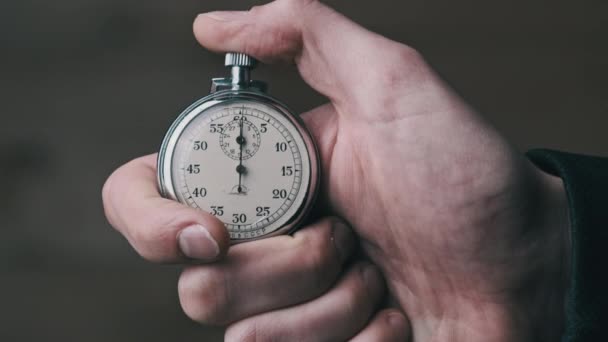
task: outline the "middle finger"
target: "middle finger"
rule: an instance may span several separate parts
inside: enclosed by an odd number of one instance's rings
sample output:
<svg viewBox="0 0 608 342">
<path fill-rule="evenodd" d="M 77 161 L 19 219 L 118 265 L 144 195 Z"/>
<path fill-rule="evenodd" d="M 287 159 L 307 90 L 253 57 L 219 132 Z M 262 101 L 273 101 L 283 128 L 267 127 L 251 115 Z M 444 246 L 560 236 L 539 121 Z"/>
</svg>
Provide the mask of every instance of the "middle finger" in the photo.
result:
<svg viewBox="0 0 608 342">
<path fill-rule="evenodd" d="M 208 324 L 227 324 L 257 314 L 297 304 L 317 297 L 329 288 L 341 273 L 343 265 L 352 253 L 355 246 L 355 239 L 350 229 L 338 219 L 325 219 L 315 224 L 301 230 L 293 236 L 282 236 L 233 246 L 226 259 L 220 263 L 193 267 L 186 269 L 180 278 L 178 287 L 180 300 L 185 313 L 197 322 Z"/>
</svg>

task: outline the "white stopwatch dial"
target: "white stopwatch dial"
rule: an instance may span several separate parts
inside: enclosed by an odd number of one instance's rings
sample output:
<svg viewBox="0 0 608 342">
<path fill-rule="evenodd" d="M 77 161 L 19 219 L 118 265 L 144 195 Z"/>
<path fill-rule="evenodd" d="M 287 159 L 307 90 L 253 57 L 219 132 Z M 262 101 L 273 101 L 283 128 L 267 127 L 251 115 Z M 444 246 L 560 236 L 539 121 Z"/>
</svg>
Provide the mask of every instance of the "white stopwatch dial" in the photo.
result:
<svg viewBox="0 0 608 342">
<path fill-rule="evenodd" d="M 179 117 L 167 134 L 159 155 L 159 184 L 164 195 L 195 208 L 206 211 L 220 219 L 226 226 L 234 243 L 287 233 L 297 228 L 311 208 L 318 186 L 318 158 L 314 142 L 302 123 L 281 104 L 259 91 L 233 87 L 229 89 L 220 90 L 194 104 Z"/>
</svg>

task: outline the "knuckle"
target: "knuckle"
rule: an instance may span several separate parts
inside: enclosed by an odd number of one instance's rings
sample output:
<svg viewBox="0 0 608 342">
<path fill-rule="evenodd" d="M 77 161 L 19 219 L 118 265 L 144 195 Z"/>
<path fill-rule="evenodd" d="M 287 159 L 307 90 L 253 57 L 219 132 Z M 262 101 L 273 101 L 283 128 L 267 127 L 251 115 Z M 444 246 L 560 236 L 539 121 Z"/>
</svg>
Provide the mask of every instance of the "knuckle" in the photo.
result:
<svg viewBox="0 0 608 342">
<path fill-rule="evenodd" d="M 300 33 L 296 26 L 292 24 L 297 19 L 298 11 L 291 5 L 284 6 L 280 3 L 278 4 L 272 3 L 268 5 L 258 6 L 251 8 L 249 12 L 255 17 L 264 18 L 259 21 L 265 24 L 249 24 L 248 30 L 261 38 L 253 40 L 245 40 L 243 48 L 246 53 L 256 56 L 260 56 L 268 58 L 276 58 L 277 55 L 294 55 L 300 46 Z M 278 21 L 276 17 L 284 19 Z"/>
<path fill-rule="evenodd" d="M 144 201 L 140 195 L 140 190 L 131 183 L 135 177 L 140 177 L 145 171 L 147 177 L 156 172 L 148 166 L 151 156 L 145 156 L 130 161 L 117 169 L 108 178 L 101 189 L 104 212 L 111 226 L 125 236 L 139 255 L 148 260 L 155 262 L 164 262 L 174 260 L 177 251 L 176 232 L 180 218 L 188 218 L 187 212 L 180 209 L 175 210 L 166 206 L 175 204 L 173 202 L 155 201 Z"/>
<path fill-rule="evenodd" d="M 387 309 L 379 313 L 375 321 L 381 324 L 384 323 L 385 328 L 380 330 L 385 336 L 386 340 L 402 340 L 406 338 L 410 335 L 410 329 L 409 322 L 406 316 L 401 312 L 397 310 L 393 309 Z"/>
<path fill-rule="evenodd" d="M 433 72 L 428 66 L 420 53 L 416 50 L 403 44 L 391 41 L 385 41 L 380 43 L 378 51 L 391 51 L 388 53 L 384 53 L 381 57 L 382 63 L 368 72 L 366 89 L 385 89 L 386 91 L 377 91 L 371 92 L 371 95 L 365 97 L 365 101 L 357 101 L 357 104 L 365 111 L 371 113 L 377 113 L 377 103 L 383 103 L 383 117 L 395 118 L 402 114 L 403 108 L 404 94 L 419 92 L 424 89 L 428 89 L 436 80 Z"/>
<path fill-rule="evenodd" d="M 401 44 L 398 45 L 396 57 L 398 59 L 396 62 L 408 77 L 410 81 L 415 81 L 416 83 L 425 82 L 431 79 L 432 73 L 421 53 L 417 50 L 411 47 Z"/>
<path fill-rule="evenodd" d="M 302 41 L 301 30 L 297 23 L 300 22 L 304 12 L 309 10 L 310 5 L 319 2 L 316 0 L 278 0 L 267 4 L 250 8 L 249 13 L 251 16 L 257 18 L 255 22 L 247 23 L 247 32 L 259 38 L 252 40 L 244 40 L 242 48 L 243 52 L 250 54 L 259 58 L 272 60 L 277 59 L 291 60 L 301 48 Z"/>
<path fill-rule="evenodd" d="M 105 182 L 102 188 L 102 201 L 105 215 L 110 225 L 116 229 L 118 229 L 118 224 L 114 208 L 118 205 L 114 202 L 122 197 L 116 193 L 116 187 L 115 185 L 121 173 L 124 166 L 123 166 L 112 173 Z"/>
<path fill-rule="evenodd" d="M 152 212 L 147 214 L 145 221 L 140 224 L 131 226 L 127 228 L 129 239 L 136 250 L 144 259 L 154 262 L 162 262 L 171 257 L 177 252 L 177 244 L 172 222 L 167 222 L 167 219 L 157 212 Z"/>
<path fill-rule="evenodd" d="M 399 43 L 397 43 L 397 56 L 404 62 L 408 63 L 409 64 L 422 62 L 423 58 L 419 51 L 412 47 Z"/>
<path fill-rule="evenodd" d="M 313 234 L 308 235 L 300 241 L 300 249 L 304 251 L 303 266 L 310 275 L 310 280 L 314 289 L 321 291 L 325 290 L 331 284 L 339 270 L 340 262 L 334 245 L 331 240 L 330 226 L 327 222 L 327 229 L 324 227 Z"/>
<path fill-rule="evenodd" d="M 385 61 L 383 70 L 375 73 L 377 77 L 376 80 L 383 87 L 390 87 L 387 89 L 402 88 L 405 84 L 409 84 L 413 81 L 419 82 L 427 72 L 426 65 L 423 58 L 419 52 L 413 48 L 400 43 L 388 42 L 392 47 L 388 48 L 394 52 L 385 56 L 384 61 Z"/>
<path fill-rule="evenodd" d="M 102 188 L 102 201 L 104 209 L 104 212 L 109 222 L 115 229 L 119 229 L 119 220 L 117 217 L 115 209 L 124 204 L 120 201 L 125 197 L 124 195 L 128 188 L 125 179 L 130 169 L 132 169 L 135 164 L 139 162 L 142 158 L 137 158 L 117 168 L 108 178 L 105 182 Z"/>
<path fill-rule="evenodd" d="M 309 274 L 311 275 L 309 279 L 312 287 L 317 292 L 325 290 L 328 286 L 330 282 L 330 279 L 334 279 L 332 278 L 327 271 L 328 267 L 327 268 L 328 263 L 326 258 L 324 257 L 325 253 L 321 252 L 311 252 L 305 262 Z"/>
<path fill-rule="evenodd" d="M 185 227 L 190 222 L 195 222 L 192 210 L 186 207 L 178 206 L 171 202 L 164 202 L 160 207 L 155 207 L 153 211 L 148 208 L 133 209 L 140 212 L 133 213 L 142 220 L 132 222 L 126 229 L 131 243 L 137 251 L 144 259 L 155 262 L 173 261 L 179 253 L 177 239 L 177 234 L 181 227 Z"/>
<path fill-rule="evenodd" d="M 373 270 L 366 264 L 359 264 L 352 269 L 351 278 L 344 286 L 344 304 L 347 312 L 352 313 L 363 310 L 372 310 L 375 305 L 375 301 L 379 299 L 381 295 L 382 288 L 378 285 L 381 281 L 379 273 L 377 271 Z"/>
<path fill-rule="evenodd" d="M 360 277 L 358 277 L 359 282 L 364 291 L 371 297 L 379 298 L 381 294 L 385 288 L 385 284 L 382 276 L 378 267 L 371 264 L 363 264 L 366 266 L 361 266 Z"/>
<path fill-rule="evenodd" d="M 317 0 L 280 0 L 278 3 L 284 6 L 290 10 L 294 14 L 301 10 L 309 5 L 317 2 Z"/>
<path fill-rule="evenodd" d="M 149 231 L 145 229 L 139 229 L 131 232 L 130 237 L 131 243 L 139 255 L 146 260 L 156 263 L 164 262 L 168 260 L 172 250 L 176 248 L 170 248 L 168 242 L 169 238 L 165 237 L 166 233 L 161 231 L 162 232 Z"/>
<path fill-rule="evenodd" d="M 407 324 L 407 319 L 405 315 L 400 311 L 396 309 L 386 309 L 380 313 L 379 317 L 385 321 L 389 321 L 398 322 L 400 326 L 406 326 Z"/>
<path fill-rule="evenodd" d="M 361 281 L 357 281 L 355 285 L 349 288 L 345 293 L 342 304 L 346 313 L 348 313 L 348 316 L 355 317 L 356 313 L 361 311 L 365 306 L 360 302 L 369 300 L 366 295 L 365 285 Z"/>
<path fill-rule="evenodd" d="M 267 6 L 261 5 L 258 5 L 251 7 L 249 11 L 250 14 L 257 17 L 258 16 L 264 14 L 267 8 Z"/>
<path fill-rule="evenodd" d="M 214 325 L 221 325 L 226 323 L 229 319 L 229 312 L 228 293 L 225 280 L 225 273 L 218 268 L 200 267 L 186 269 L 181 275 L 178 284 L 178 293 L 181 306 L 185 314 L 193 320 L 202 323 Z"/>
</svg>

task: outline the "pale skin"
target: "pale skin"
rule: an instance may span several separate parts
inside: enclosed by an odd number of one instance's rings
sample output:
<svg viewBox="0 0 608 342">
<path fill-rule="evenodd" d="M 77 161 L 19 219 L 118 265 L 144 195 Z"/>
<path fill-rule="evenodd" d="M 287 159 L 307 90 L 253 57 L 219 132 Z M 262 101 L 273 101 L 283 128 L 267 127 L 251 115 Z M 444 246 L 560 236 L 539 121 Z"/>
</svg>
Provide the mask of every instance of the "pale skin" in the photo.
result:
<svg viewBox="0 0 608 342">
<path fill-rule="evenodd" d="M 200 15 L 193 24 L 196 37 L 203 46 L 217 52 L 235 51 L 247 53 L 267 63 L 294 62 L 304 80 L 331 102 L 302 115 L 319 145 L 324 174 L 323 200 L 327 212 L 348 222 L 352 231 L 335 218 L 326 218 L 294 234 L 230 247 L 223 224 L 208 214 L 159 197 L 155 184 L 154 155 L 138 159 L 115 171 L 103 189 L 107 217 L 143 257 L 156 262 L 190 262 L 193 258 L 208 264 L 188 267 L 179 282 L 180 300 L 186 313 L 198 322 L 228 325 L 226 341 L 333 341 L 337 340 L 388 341 L 548 341 L 559 339 L 562 327 L 569 252 L 567 205 L 562 181 L 538 170 L 479 115 L 442 82 L 414 49 L 366 30 L 315 0 L 281 0 L 243 12 L 214 12 Z M 374 266 L 361 262 L 347 263 L 355 247 L 355 235 Z M 385 286 L 398 309 L 379 309 Z M 205 231 L 215 242 L 209 241 L 191 231 Z M 247 290 L 233 285 L 247 283 Z"/>
</svg>

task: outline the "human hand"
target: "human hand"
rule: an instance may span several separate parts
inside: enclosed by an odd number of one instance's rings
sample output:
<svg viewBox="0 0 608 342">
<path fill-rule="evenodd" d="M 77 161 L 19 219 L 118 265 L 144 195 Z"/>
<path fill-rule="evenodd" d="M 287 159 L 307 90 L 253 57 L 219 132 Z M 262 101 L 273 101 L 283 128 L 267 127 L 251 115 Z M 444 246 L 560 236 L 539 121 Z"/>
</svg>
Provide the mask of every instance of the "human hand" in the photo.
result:
<svg viewBox="0 0 608 342">
<path fill-rule="evenodd" d="M 356 247 L 356 240 L 350 228 L 336 218 L 327 218 L 300 230 L 293 236 L 283 236 L 232 246 L 228 254 L 228 236 L 223 224 L 210 214 L 161 197 L 156 186 L 156 155 L 136 159 L 120 168 L 110 177 L 103 190 L 105 210 L 110 223 L 124 235 L 141 255 L 150 261 L 190 264 L 179 279 L 179 295 L 182 306 L 187 315 L 201 323 L 228 326 L 226 341 L 339 341 L 350 339 L 354 341 L 404 341 L 409 335 L 409 325 L 403 314 L 396 310 L 377 311 L 386 286 L 378 269 L 370 264 L 351 260 Z M 195 266 L 194 262 L 214 262 Z"/>
<path fill-rule="evenodd" d="M 415 341 L 494 341 L 555 340 L 561 333 L 567 249 L 567 219 L 564 190 L 561 180 L 540 172 L 444 84 L 414 49 L 365 30 L 316 0 L 280 0 L 245 12 L 213 12 L 199 16 L 193 27 L 201 45 L 218 52 L 236 51 L 246 53 L 266 62 L 281 61 L 295 62 L 304 80 L 312 87 L 329 98 L 331 103 L 302 115 L 319 144 L 324 174 L 324 195 L 332 214 L 345 218 L 356 231 L 366 252 L 383 271 L 392 294 L 410 318 Z"/>
</svg>

